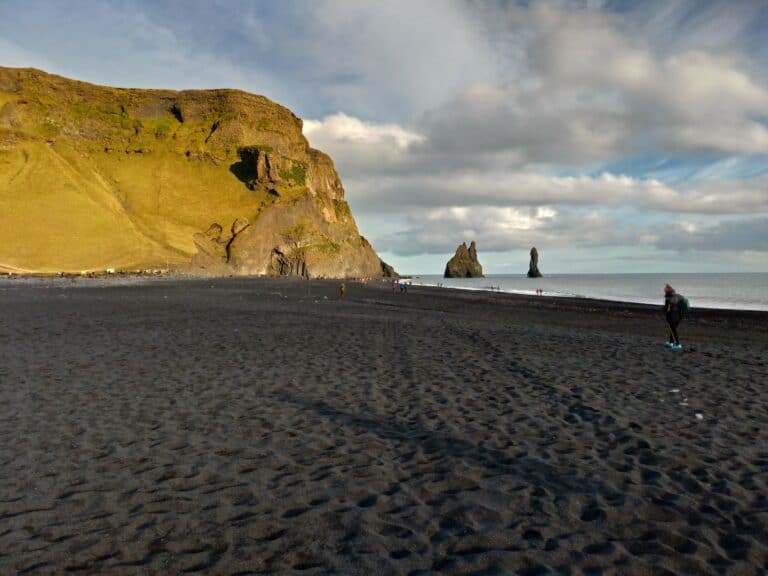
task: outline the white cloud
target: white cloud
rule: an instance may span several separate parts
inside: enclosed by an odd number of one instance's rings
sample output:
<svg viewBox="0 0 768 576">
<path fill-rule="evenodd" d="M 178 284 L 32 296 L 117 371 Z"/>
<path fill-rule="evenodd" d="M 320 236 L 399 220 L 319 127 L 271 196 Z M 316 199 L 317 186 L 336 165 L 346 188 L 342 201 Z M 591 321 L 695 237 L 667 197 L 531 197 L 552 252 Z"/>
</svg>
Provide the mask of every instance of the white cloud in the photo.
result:
<svg viewBox="0 0 768 576">
<path fill-rule="evenodd" d="M 711 180 L 692 185 L 681 184 L 673 187 L 653 178 L 646 179 L 605 172 L 599 175 L 558 176 L 531 170 L 504 169 L 500 167 L 443 166 L 438 170 L 429 170 L 429 163 L 421 163 L 412 143 L 422 141 L 418 136 L 401 128 L 360 123 L 355 130 L 356 140 L 351 140 L 346 133 L 328 129 L 328 123 L 308 122 L 310 140 L 332 155 L 348 189 L 354 193 L 356 210 L 399 211 L 406 207 L 466 206 L 489 205 L 499 206 L 594 205 L 635 208 L 640 210 L 676 213 L 731 214 L 768 212 L 768 176 L 748 180 Z M 402 133 L 410 134 L 407 141 L 403 135 L 399 145 L 395 136 Z M 357 125 L 349 119 L 345 116 L 345 124 Z M 361 126 L 367 127 L 363 132 L 357 132 Z"/>
<path fill-rule="evenodd" d="M 569 11 L 560 9 L 551 4 L 539 3 L 529 10 L 519 12 L 513 27 L 526 26 L 533 30 L 533 39 L 528 51 L 532 69 L 548 84 L 561 89 L 563 83 L 609 86 L 618 83 L 629 86 L 641 86 L 653 78 L 656 72 L 655 60 L 643 47 L 633 45 L 628 34 L 618 29 L 620 22 L 616 17 L 593 11 Z"/>
<path fill-rule="evenodd" d="M 737 59 L 698 52 L 689 52 L 671 58 L 664 62 L 660 84 L 655 88 L 655 100 L 662 112 L 662 120 L 667 124 L 659 126 L 660 141 L 670 148 L 711 151 L 735 154 L 768 154 L 768 87 L 759 84 L 741 69 Z"/>
<path fill-rule="evenodd" d="M 389 175 L 407 165 L 412 156 L 408 148 L 423 141 L 424 136 L 394 124 L 378 124 L 364 121 L 339 113 L 320 120 L 304 120 L 303 132 L 312 146 L 330 154 L 346 182 L 357 176 L 368 179 L 373 178 L 378 174 Z"/>
<path fill-rule="evenodd" d="M 378 124 L 366 122 L 341 113 L 325 117 L 323 120 L 304 120 L 304 133 L 307 138 L 319 145 L 349 142 L 366 146 L 374 145 L 393 146 L 404 149 L 413 144 L 424 141 L 423 135 L 407 130 L 396 124 Z"/>
<path fill-rule="evenodd" d="M 711 250 L 719 240 L 725 246 L 750 246 L 755 250 L 762 250 L 758 234 L 751 242 L 733 226 L 719 227 L 715 219 L 725 214 L 742 215 L 768 214 L 768 175 L 748 180 L 715 180 L 673 186 L 653 178 L 640 178 L 606 172 L 596 175 L 561 176 L 534 170 L 506 169 L 486 163 L 484 169 L 463 164 L 440 166 L 440 170 L 430 170 L 420 156 L 429 145 L 422 135 L 393 124 L 380 125 L 339 114 L 320 121 L 306 121 L 305 129 L 313 144 L 319 144 L 333 155 L 343 177 L 354 210 L 362 229 L 368 229 L 376 246 L 398 256 L 449 253 L 458 241 L 476 239 L 486 252 L 522 249 L 533 244 L 551 249 L 584 246 L 671 247 Z M 636 225 L 627 225 L 627 210 L 641 217 Z M 653 223 L 662 219 L 672 221 L 662 226 Z M 407 214 L 405 220 L 397 216 Z"/>
<path fill-rule="evenodd" d="M 354 0 L 324 0 L 319 2 L 300 3 L 307 19 L 306 36 L 300 40 L 305 44 L 305 55 L 312 63 L 311 75 L 326 82 L 323 91 L 338 108 L 375 118 L 385 109 L 399 115 L 411 116 L 453 96 L 468 82 L 493 79 L 498 71 L 493 52 L 471 16 L 471 7 L 461 0 L 393 0 L 371 3 Z M 339 82 L 327 83 L 331 78 L 340 78 Z"/>
<path fill-rule="evenodd" d="M 768 263 L 768 217 L 760 217 L 735 220 L 729 220 L 707 225 L 700 225 L 688 222 L 682 222 L 676 225 L 666 226 L 657 243 L 658 247 L 664 249 L 710 251 L 740 251 L 763 252 L 762 263 L 764 268 Z"/>
<path fill-rule="evenodd" d="M 501 80 L 490 86 L 468 86 L 461 95 L 425 114 L 420 131 L 426 134 L 434 151 L 447 155 L 474 149 L 477 154 L 506 154 L 520 165 L 542 162 L 577 165 L 651 151 L 665 153 L 768 154 L 768 84 L 754 73 L 754 65 L 745 55 L 729 50 L 712 51 L 690 50 L 658 55 L 647 38 L 637 36 L 628 22 L 615 15 L 585 11 L 567 11 L 550 4 L 539 3 L 530 8 L 512 8 L 507 32 L 524 41 L 520 48 L 525 65 L 513 80 Z"/>
<path fill-rule="evenodd" d="M 549 207 L 539 208 L 501 208 L 493 206 L 478 206 L 470 210 L 463 207 L 421 208 L 411 210 L 404 224 L 395 232 L 383 233 L 373 239 L 377 246 L 399 256 L 411 256 L 421 254 L 450 254 L 459 242 L 475 240 L 483 253 L 522 250 L 534 245 L 541 249 L 551 250 L 555 249 L 576 250 L 604 247 L 622 247 L 626 250 L 651 249 L 704 252 L 750 252 L 755 266 L 764 269 L 768 262 L 768 217 L 746 217 L 718 222 L 711 219 L 668 221 L 663 224 L 655 223 L 628 224 L 614 217 L 610 211 L 596 208 L 579 210 Z"/>
<path fill-rule="evenodd" d="M 442 254 L 452 252 L 460 241 L 476 240 L 482 252 L 505 252 L 511 250 L 528 248 L 532 245 L 548 248 L 622 244 L 630 242 L 627 233 L 617 233 L 617 223 L 601 210 L 573 211 L 555 209 L 551 207 L 525 208 L 486 206 L 477 206 L 470 209 L 458 206 L 430 209 L 418 209 L 410 211 L 404 228 L 393 233 L 386 233 L 375 239 L 377 244 L 396 254 L 407 256 L 423 253 Z M 637 242 L 633 234 L 632 241 Z"/>
</svg>

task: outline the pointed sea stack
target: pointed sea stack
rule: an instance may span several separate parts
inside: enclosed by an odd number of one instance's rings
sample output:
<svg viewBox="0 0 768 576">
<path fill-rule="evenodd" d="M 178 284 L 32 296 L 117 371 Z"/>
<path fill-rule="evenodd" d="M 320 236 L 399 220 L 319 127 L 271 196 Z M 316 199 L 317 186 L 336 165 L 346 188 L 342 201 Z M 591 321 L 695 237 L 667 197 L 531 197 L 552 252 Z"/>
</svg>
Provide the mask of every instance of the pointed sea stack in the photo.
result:
<svg viewBox="0 0 768 576">
<path fill-rule="evenodd" d="M 482 267 L 477 258 L 476 244 L 473 240 L 468 248 L 465 242 L 459 245 L 454 256 L 447 262 L 444 274 L 444 278 L 470 278 L 474 277 L 483 278 Z"/>
<path fill-rule="evenodd" d="M 530 258 L 529 269 L 527 275 L 530 278 L 537 278 L 542 277 L 542 275 L 538 268 L 538 253 L 536 248 L 532 247 L 530 254 Z"/>
</svg>

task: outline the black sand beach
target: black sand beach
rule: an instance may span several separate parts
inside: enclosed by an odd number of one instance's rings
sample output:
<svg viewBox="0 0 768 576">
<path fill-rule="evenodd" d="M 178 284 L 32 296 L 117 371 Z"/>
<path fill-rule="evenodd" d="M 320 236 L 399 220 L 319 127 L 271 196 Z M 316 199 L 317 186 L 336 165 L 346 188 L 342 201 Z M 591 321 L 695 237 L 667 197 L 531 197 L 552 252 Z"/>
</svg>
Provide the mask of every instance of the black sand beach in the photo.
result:
<svg viewBox="0 0 768 576">
<path fill-rule="evenodd" d="M 0 280 L 0 574 L 272 574 L 566 574 L 619 575 L 766 574 L 768 558 L 768 313 L 694 311 L 680 330 L 685 352 L 667 350 L 660 307 L 412 287 L 408 295 L 392 294 L 387 284 L 349 285 L 344 301 L 337 300 L 338 283 L 240 279 L 182 281 L 166 279 L 128 282 L 54 280 Z"/>
</svg>

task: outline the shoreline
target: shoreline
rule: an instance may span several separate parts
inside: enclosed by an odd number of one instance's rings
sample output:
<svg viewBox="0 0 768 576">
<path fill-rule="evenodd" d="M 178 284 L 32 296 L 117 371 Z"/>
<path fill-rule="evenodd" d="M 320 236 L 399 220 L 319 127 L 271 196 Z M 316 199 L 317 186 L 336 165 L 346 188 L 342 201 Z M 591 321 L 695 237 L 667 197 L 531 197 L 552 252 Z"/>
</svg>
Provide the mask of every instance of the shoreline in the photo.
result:
<svg viewBox="0 0 768 576">
<path fill-rule="evenodd" d="M 452 286 L 437 286 L 433 284 L 412 284 L 419 287 L 467 291 L 474 291 L 487 293 L 506 294 L 516 296 L 540 298 L 549 298 L 582 301 L 608 302 L 612 303 L 655 307 L 655 304 L 647 301 L 626 300 L 603 298 L 587 296 L 576 296 L 545 292 L 538 296 L 528 292 L 508 290 L 503 290 L 492 288 L 463 288 Z M 713 306 L 704 306 L 699 305 L 690 308 L 693 311 L 714 310 L 722 311 L 743 312 L 755 312 L 768 314 L 768 307 L 764 308 L 733 308 Z M 659 299 L 663 301 L 663 296 Z M 659 306 L 663 305 L 662 301 Z"/>
<path fill-rule="evenodd" d="M 540 295 L 536 295 L 534 290 L 503 289 L 498 286 L 466 286 L 444 285 L 430 281 L 430 283 L 412 283 L 416 286 L 435 288 L 510 294 L 524 296 L 535 296 L 549 298 L 565 298 L 604 301 L 628 304 L 639 304 L 651 306 L 655 306 L 655 300 L 650 298 L 637 299 L 617 298 L 612 298 L 608 296 L 593 296 L 570 293 L 562 293 L 554 291 L 545 291 Z M 703 310 L 738 310 L 758 312 L 768 312 L 768 304 L 746 304 L 735 307 L 717 304 L 696 304 L 690 309 Z M 642 274 L 603 274 L 607 277 L 616 276 L 642 276 Z M 746 274 L 763 275 L 766 273 L 743 273 Z M 690 273 L 691 276 L 700 275 L 699 273 Z M 572 274 L 573 277 L 580 277 L 580 274 Z M 413 276 L 413 280 L 419 280 L 419 277 Z M 656 273 L 649 273 L 648 276 L 656 275 Z M 663 295 L 658 299 L 663 301 Z M 491 280 L 494 277 L 485 277 Z M 570 275 L 557 275 L 561 277 Z M 723 272 L 723 276 L 728 275 Z"/>
<path fill-rule="evenodd" d="M 540 296 L 511 291 L 450 287 L 446 286 L 440 287 L 429 285 L 413 285 L 423 288 L 433 288 L 437 290 L 453 290 L 461 292 L 481 292 L 485 294 L 496 294 L 519 298 L 545 301 L 549 300 L 557 304 L 572 303 L 576 305 L 582 304 L 586 306 L 593 305 L 609 305 L 620 308 L 643 310 L 658 312 L 663 306 L 663 295 L 659 300 L 658 304 L 625 300 L 619 300 L 582 296 L 551 295 L 545 293 Z M 768 320 L 768 309 L 732 308 L 706 307 L 697 306 L 691 307 L 689 315 L 702 313 L 706 315 L 722 313 L 733 314 L 743 313 L 748 316 L 758 317 L 763 316 Z"/>
<path fill-rule="evenodd" d="M 0 274 L 0 281 L 27 283 L 50 281 L 58 281 L 85 286 L 89 283 L 101 287 L 124 285 L 126 281 L 139 280 L 146 284 L 155 281 L 201 282 L 214 281 L 276 282 L 294 282 L 303 285 L 305 282 L 337 286 L 341 282 L 357 285 L 380 285 L 389 290 L 391 286 L 391 279 L 371 279 L 364 283 L 358 279 L 337 279 L 317 278 L 305 279 L 294 277 L 248 276 L 202 276 L 171 272 L 158 274 L 150 273 L 133 273 L 97 274 L 85 276 L 77 275 L 12 274 L 14 275 Z M 663 296 L 659 298 L 658 305 L 653 303 L 582 296 L 574 296 L 544 293 L 540 296 L 528 293 L 482 288 L 447 286 L 439 286 L 432 284 L 409 284 L 409 290 L 432 291 L 437 295 L 448 291 L 460 293 L 477 293 L 485 295 L 495 295 L 544 302 L 548 301 L 560 304 L 570 303 L 588 306 L 594 304 L 609 305 L 622 308 L 657 311 L 663 306 Z M 768 319 L 768 309 L 693 306 L 689 315 L 706 316 L 721 313 L 739 315 L 758 318 L 762 316 Z"/>
</svg>

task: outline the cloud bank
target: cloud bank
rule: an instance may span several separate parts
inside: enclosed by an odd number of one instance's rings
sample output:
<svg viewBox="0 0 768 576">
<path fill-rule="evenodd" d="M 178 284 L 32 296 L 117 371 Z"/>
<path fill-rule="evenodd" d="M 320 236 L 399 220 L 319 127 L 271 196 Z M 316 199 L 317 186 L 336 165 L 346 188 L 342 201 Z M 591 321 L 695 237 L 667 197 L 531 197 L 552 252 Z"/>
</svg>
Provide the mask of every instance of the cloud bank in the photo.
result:
<svg viewBox="0 0 768 576">
<path fill-rule="evenodd" d="M 759 220 L 748 216 L 768 213 L 768 177 L 712 179 L 701 169 L 699 177 L 672 184 L 656 177 L 599 170 L 600 164 L 640 155 L 722 160 L 743 157 L 763 158 L 768 165 L 768 81 L 742 52 L 695 44 L 673 46 L 673 51 L 659 53 L 648 37 L 633 34 L 622 15 L 536 3 L 531 8 L 518 6 L 486 11 L 485 18 L 493 16 L 497 32 L 512 35 L 505 49 L 516 52 L 512 75 L 492 83 L 471 83 L 449 100 L 426 111 L 410 125 L 368 125 L 348 116 L 334 115 L 309 123 L 308 138 L 334 156 L 354 197 L 355 210 L 379 222 L 380 233 L 373 240 L 396 254 L 449 253 L 459 239 L 476 238 L 485 250 L 501 252 L 531 246 L 645 246 L 682 251 L 693 249 L 708 251 L 766 250 Z M 404 210 L 409 215 L 398 224 L 385 224 L 387 213 L 393 219 Z"/>
</svg>

